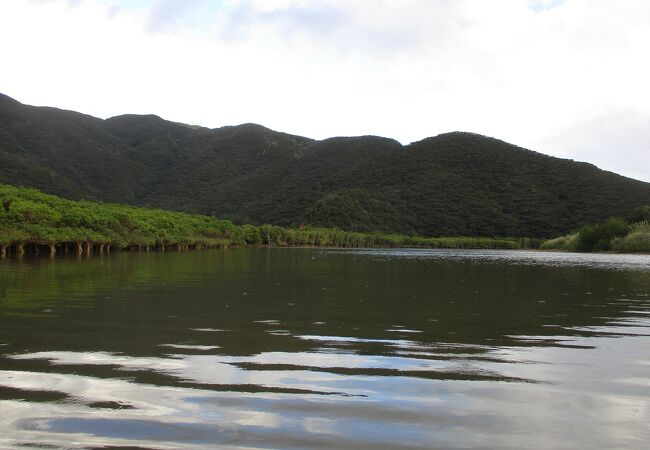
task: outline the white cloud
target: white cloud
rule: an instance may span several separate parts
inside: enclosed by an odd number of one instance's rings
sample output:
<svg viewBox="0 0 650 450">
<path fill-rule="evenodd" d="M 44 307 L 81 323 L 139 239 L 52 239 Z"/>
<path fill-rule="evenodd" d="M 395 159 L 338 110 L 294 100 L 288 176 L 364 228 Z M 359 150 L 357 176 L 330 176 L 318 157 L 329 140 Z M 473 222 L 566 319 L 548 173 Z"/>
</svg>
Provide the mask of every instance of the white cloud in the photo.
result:
<svg viewBox="0 0 650 450">
<path fill-rule="evenodd" d="M 560 6 L 565 3 L 566 0 L 528 0 L 528 7 L 533 10 L 537 12 L 542 12 L 550 10 Z"/>
<path fill-rule="evenodd" d="M 149 13 L 149 19 L 146 26 L 147 30 L 152 32 L 179 31 L 184 27 L 191 26 L 197 21 L 195 13 L 201 2 L 198 0 L 185 0 L 181 1 L 175 0 L 158 0 L 153 6 Z"/>
<path fill-rule="evenodd" d="M 5 1 L 0 6 L 0 42 L 4 42 L 0 90 L 26 103 L 59 106 L 104 117 L 129 112 L 158 114 L 168 119 L 214 127 L 253 121 L 284 131 L 320 138 L 336 135 L 379 134 L 407 142 L 446 131 L 465 130 L 491 135 L 545 153 L 596 163 L 600 167 L 650 181 L 648 134 L 650 127 L 650 60 L 650 2 L 642 0 L 500 0 L 487 2 L 482 0 L 236 0 L 175 2 L 158 0 L 141 3 L 93 0 Z"/>
</svg>

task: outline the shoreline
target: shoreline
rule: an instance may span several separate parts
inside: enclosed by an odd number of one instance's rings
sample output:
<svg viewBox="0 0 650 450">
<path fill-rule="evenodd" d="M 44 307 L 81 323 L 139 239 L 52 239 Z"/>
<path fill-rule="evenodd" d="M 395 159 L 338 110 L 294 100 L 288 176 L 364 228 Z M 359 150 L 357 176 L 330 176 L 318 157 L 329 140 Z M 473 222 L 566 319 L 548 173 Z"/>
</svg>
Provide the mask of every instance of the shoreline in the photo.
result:
<svg viewBox="0 0 650 450">
<path fill-rule="evenodd" d="M 437 250 L 494 251 L 500 251 L 536 253 L 554 253 L 578 255 L 629 255 L 650 256 L 649 252 L 631 252 L 627 253 L 611 251 L 589 252 L 574 252 L 565 250 L 523 248 L 492 248 L 470 247 L 437 247 L 415 246 L 390 246 L 386 245 L 366 246 L 334 246 L 298 245 L 231 245 L 194 248 L 190 246 L 185 246 L 179 250 L 170 245 L 164 250 L 157 248 L 144 249 L 120 248 L 113 248 L 109 251 L 102 251 L 94 250 L 89 253 L 85 251 L 81 253 L 63 252 L 49 253 L 45 251 L 34 251 L 33 247 L 25 245 L 26 251 L 22 254 L 7 251 L 7 253 L 1 256 L 1 260 L 7 261 L 28 259 L 33 260 L 41 259 L 46 260 L 60 259 L 75 260 L 85 259 L 93 257 L 101 257 L 120 253 L 129 254 L 152 254 L 183 253 L 199 251 L 254 249 L 310 249 L 333 250 Z M 39 246 L 43 248 L 48 246 Z"/>
</svg>

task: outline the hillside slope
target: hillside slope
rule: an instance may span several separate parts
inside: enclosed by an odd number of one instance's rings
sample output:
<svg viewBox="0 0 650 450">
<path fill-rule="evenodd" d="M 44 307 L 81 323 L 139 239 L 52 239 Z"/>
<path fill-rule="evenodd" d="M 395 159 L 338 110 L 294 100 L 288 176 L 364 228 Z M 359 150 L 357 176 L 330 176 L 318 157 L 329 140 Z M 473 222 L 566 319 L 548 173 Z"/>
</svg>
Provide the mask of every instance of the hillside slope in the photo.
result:
<svg viewBox="0 0 650 450">
<path fill-rule="evenodd" d="M 318 141 L 278 132 L 253 124 L 210 129 L 175 123 L 154 116 L 126 115 L 103 120 L 74 112 L 25 105 L 0 94 L 0 183 L 28 186 L 73 199 L 96 199 L 228 217 L 236 222 L 269 223 L 287 226 L 312 225 L 363 231 L 376 230 L 423 235 L 514 236 L 547 237 L 565 233 L 584 224 L 598 222 L 612 215 L 625 215 L 635 207 L 650 203 L 650 184 L 622 177 L 587 164 L 550 157 L 495 139 L 469 133 L 447 133 L 404 146 L 394 140 L 371 136 L 335 138 Z"/>
<path fill-rule="evenodd" d="M 146 167 L 128 158 L 128 146 L 107 129 L 103 120 L 73 112 L 50 108 L 40 108 L 23 105 L 0 93 L 0 182 L 34 187 L 75 199 L 83 198 L 100 199 L 133 203 L 144 191 L 144 186 L 139 182 L 148 171 Z"/>
</svg>

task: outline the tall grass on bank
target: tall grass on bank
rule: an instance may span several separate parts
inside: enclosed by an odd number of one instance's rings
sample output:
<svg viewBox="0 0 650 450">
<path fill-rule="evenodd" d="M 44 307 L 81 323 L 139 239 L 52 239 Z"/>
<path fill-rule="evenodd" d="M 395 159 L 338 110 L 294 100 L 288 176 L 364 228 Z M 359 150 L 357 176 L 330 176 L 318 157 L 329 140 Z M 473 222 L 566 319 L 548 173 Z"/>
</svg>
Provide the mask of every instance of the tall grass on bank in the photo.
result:
<svg viewBox="0 0 650 450">
<path fill-rule="evenodd" d="M 575 247 L 575 243 L 578 237 L 578 233 L 573 233 L 566 235 L 562 236 L 552 239 L 545 241 L 540 245 L 540 249 L 547 250 L 555 250 L 572 251 Z"/>
<path fill-rule="evenodd" d="M 307 228 L 294 229 L 268 225 L 257 226 L 249 225 L 238 226 L 226 220 L 219 220 L 213 217 L 105 203 L 67 200 L 56 196 L 44 194 L 37 190 L 0 185 L 0 255 L 46 252 L 53 255 L 59 252 L 77 254 L 102 253 L 122 249 L 145 251 L 154 250 L 164 251 L 252 245 L 346 247 L 408 247 L 447 248 L 513 249 L 537 245 L 535 240 L 499 238 L 454 237 L 429 238 L 380 233 L 362 233 L 323 228 Z"/>
<path fill-rule="evenodd" d="M 509 249 L 515 249 L 522 248 L 523 239 L 503 238 L 454 237 L 439 237 L 433 238 L 380 233 L 367 233 L 351 232 L 328 228 L 306 228 L 296 229 L 286 228 L 270 225 L 255 226 L 243 224 L 244 236 L 247 244 L 258 245 L 289 246 L 352 247 L 356 248 L 371 247 L 411 247 L 444 248 Z M 534 245 L 533 240 L 525 240 L 530 245 Z"/>
<path fill-rule="evenodd" d="M 615 251 L 628 253 L 631 252 L 641 252 L 650 253 L 650 224 L 646 221 L 631 225 L 630 232 L 626 236 L 614 239 L 612 243 L 612 249 Z"/>
</svg>

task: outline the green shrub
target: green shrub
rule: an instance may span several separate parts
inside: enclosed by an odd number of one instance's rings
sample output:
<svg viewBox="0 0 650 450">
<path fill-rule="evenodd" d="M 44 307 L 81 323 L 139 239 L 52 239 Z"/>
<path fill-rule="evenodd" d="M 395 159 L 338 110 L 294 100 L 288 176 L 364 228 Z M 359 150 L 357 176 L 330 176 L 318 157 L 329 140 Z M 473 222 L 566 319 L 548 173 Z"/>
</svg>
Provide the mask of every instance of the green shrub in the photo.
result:
<svg viewBox="0 0 650 450">
<path fill-rule="evenodd" d="M 618 218 L 610 218 L 600 224 L 583 226 L 579 231 L 576 239 L 571 249 L 580 252 L 605 251 L 612 249 L 612 240 L 627 235 L 630 230 L 630 226 L 624 219 Z"/>
</svg>

